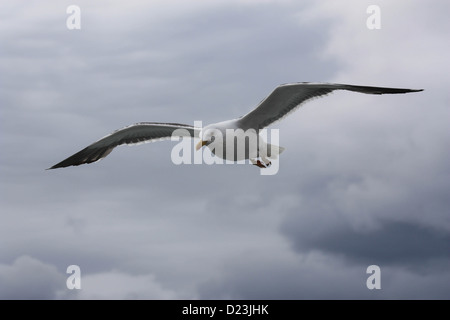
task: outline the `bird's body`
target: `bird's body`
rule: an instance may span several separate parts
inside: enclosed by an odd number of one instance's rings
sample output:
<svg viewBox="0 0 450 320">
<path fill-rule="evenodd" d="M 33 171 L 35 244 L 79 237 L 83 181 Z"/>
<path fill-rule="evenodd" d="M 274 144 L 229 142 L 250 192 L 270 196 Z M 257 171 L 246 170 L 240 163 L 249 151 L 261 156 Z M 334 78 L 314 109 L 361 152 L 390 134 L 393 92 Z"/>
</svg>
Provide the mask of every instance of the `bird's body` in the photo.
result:
<svg viewBox="0 0 450 320">
<path fill-rule="evenodd" d="M 199 136 L 202 138 L 195 148 L 198 150 L 203 146 L 207 146 L 214 155 L 222 159 L 230 161 L 240 161 L 249 159 L 254 164 L 262 168 L 264 168 L 271 163 L 269 159 L 276 159 L 280 153 L 284 150 L 284 148 L 268 144 L 263 137 L 259 134 L 259 130 L 247 126 L 242 123 L 242 118 L 231 120 L 211 124 L 203 128 Z M 262 162 L 257 159 L 261 158 Z"/>
<path fill-rule="evenodd" d="M 199 128 L 184 124 L 145 122 L 139 123 L 120 129 L 90 145 L 84 149 L 48 169 L 80 165 L 97 161 L 107 156 L 116 146 L 124 144 L 135 144 L 165 139 L 169 139 L 173 136 L 197 138 L 201 139 L 197 146 L 197 150 L 206 145 L 218 157 L 232 161 L 238 161 L 248 159 L 254 164 L 262 168 L 270 165 L 270 159 L 276 159 L 284 148 L 266 143 L 260 135 L 260 130 L 280 120 L 295 110 L 302 104 L 310 99 L 326 95 L 335 90 L 345 90 L 369 94 L 397 94 L 422 91 L 423 90 L 349 85 L 343 84 L 317 83 L 303 83 L 282 84 L 276 88 L 252 111 L 239 118 L 211 124 L 203 128 Z"/>
</svg>

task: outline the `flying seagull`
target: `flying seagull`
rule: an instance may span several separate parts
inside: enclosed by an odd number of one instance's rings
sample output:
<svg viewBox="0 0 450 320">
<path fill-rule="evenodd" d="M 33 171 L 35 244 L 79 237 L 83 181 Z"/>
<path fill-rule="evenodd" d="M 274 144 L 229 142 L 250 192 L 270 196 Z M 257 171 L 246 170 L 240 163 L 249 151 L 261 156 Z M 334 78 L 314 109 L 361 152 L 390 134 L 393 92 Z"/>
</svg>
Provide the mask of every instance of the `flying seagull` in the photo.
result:
<svg viewBox="0 0 450 320">
<path fill-rule="evenodd" d="M 123 144 L 129 145 L 168 139 L 172 137 L 182 137 L 201 138 L 196 147 L 197 151 L 204 146 L 208 146 L 212 153 L 221 158 L 234 161 L 248 159 L 255 165 L 261 168 L 266 168 L 271 164 L 270 159 L 276 159 L 284 148 L 266 143 L 259 135 L 259 131 L 288 115 L 309 100 L 326 95 L 336 90 L 345 90 L 369 94 L 399 94 L 423 91 L 423 89 L 410 89 L 364 86 L 343 84 L 302 82 L 283 84 L 278 86 L 252 111 L 237 119 L 211 124 L 203 128 L 196 127 L 184 124 L 170 123 L 145 122 L 137 123 L 115 131 L 48 169 L 53 169 L 90 163 L 98 161 L 107 156 L 116 147 Z M 237 133 L 236 138 L 249 137 L 248 132 L 254 132 L 257 138 L 257 143 L 246 143 L 243 152 L 229 152 L 226 146 L 226 136 L 230 129 Z"/>
</svg>

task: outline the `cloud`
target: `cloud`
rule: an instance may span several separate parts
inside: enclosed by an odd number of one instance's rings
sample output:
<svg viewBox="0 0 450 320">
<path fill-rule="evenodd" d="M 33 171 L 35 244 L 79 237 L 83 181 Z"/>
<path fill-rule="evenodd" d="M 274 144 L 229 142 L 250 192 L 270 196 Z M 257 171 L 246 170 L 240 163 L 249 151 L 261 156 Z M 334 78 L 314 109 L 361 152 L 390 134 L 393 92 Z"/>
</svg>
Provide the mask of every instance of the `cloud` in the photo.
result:
<svg viewBox="0 0 450 320">
<path fill-rule="evenodd" d="M 415 272 L 403 267 L 380 265 L 380 276 L 381 290 L 369 290 L 365 284 L 368 278 L 367 267 L 371 264 L 348 264 L 340 258 L 316 252 L 294 256 L 276 254 L 267 256 L 263 252 L 237 256 L 224 265 L 221 275 L 214 279 L 208 279 L 199 286 L 200 299 L 285 299 L 290 300 L 313 299 L 445 299 L 450 294 L 446 283 L 450 277 L 448 269 L 433 268 L 433 272 Z M 448 262 L 442 265 L 448 266 Z"/>
<path fill-rule="evenodd" d="M 383 221 L 375 230 L 356 230 L 346 222 L 332 224 L 330 230 L 310 232 L 311 225 L 304 225 L 304 219 L 296 223 L 292 220 L 285 221 L 286 232 L 291 240 L 295 249 L 301 252 L 307 252 L 317 250 L 342 256 L 351 261 L 360 263 L 362 262 L 386 265 L 417 266 L 421 268 L 431 260 L 450 259 L 448 251 L 449 235 L 441 230 L 426 227 L 405 222 Z M 319 211 L 313 214 L 321 214 Z"/>
<path fill-rule="evenodd" d="M 54 299 L 58 297 L 58 292 L 65 287 L 65 277 L 59 272 L 55 266 L 40 261 L 29 256 L 20 256 L 10 264 L 0 264 L 0 299 Z"/>
<path fill-rule="evenodd" d="M 86 300 L 87 299 L 134 299 L 154 299 L 152 300 L 161 299 L 177 299 L 178 295 L 174 292 L 164 288 L 155 281 L 155 277 L 152 275 L 131 275 L 115 271 L 87 275 L 82 277 L 82 288 L 78 292 L 77 298 Z"/>
<path fill-rule="evenodd" d="M 44 263 L 37 259 L 25 255 L 19 257 L 9 265 L 7 264 L 0 264 L 0 299 L 31 299 L 35 300 L 50 299 L 176 299 L 183 296 L 168 289 L 162 287 L 156 280 L 154 275 L 134 275 L 116 271 L 96 273 L 84 273 L 85 269 L 80 267 L 81 289 L 75 289 L 69 290 L 65 284 L 70 274 L 59 272 L 56 266 L 46 263 Z"/>
</svg>

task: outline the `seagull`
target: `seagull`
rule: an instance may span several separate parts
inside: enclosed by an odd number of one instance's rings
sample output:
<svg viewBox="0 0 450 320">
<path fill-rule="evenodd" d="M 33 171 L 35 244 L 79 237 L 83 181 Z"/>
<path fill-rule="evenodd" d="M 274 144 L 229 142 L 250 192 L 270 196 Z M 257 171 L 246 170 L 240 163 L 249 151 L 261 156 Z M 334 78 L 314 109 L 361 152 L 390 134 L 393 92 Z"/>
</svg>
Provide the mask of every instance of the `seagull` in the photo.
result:
<svg viewBox="0 0 450 320">
<path fill-rule="evenodd" d="M 125 144 L 130 145 L 169 139 L 179 137 L 201 138 L 196 147 L 197 151 L 206 145 L 215 156 L 224 159 L 234 161 L 249 159 L 252 164 L 264 169 L 271 165 L 270 159 L 276 159 L 285 148 L 266 143 L 260 135 L 260 131 L 290 114 L 306 102 L 315 98 L 324 96 L 336 90 L 344 90 L 368 94 L 400 94 L 423 91 L 423 89 L 412 89 L 366 86 L 330 83 L 299 82 L 279 85 L 250 112 L 236 119 L 211 124 L 202 128 L 184 124 L 173 123 L 141 122 L 119 129 L 97 141 L 48 169 L 53 169 L 92 163 L 105 158 L 115 147 Z M 243 152 L 236 152 L 236 145 L 231 151 L 226 137 L 229 132 L 234 132 L 234 137 L 238 139 L 247 138 Z M 250 143 L 252 137 L 256 137 L 256 143 Z"/>
</svg>

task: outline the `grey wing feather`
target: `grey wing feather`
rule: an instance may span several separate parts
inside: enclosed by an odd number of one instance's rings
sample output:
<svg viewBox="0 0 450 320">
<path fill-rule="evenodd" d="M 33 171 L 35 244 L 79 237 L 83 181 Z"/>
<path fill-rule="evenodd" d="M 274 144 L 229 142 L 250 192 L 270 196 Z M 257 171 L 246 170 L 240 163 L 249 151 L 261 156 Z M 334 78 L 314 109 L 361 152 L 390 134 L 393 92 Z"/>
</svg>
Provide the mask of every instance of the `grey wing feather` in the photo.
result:
<svg viewBox="0 0 450 320">
<path fill-rule="evenodd" d="M 279 120 L 295 110 L 302 104 L 308 100 L 326 95 L 335 90 L 346 90 L 368 94 L 397 94 L 422 91 L 422 89 L 410 89 L 394 88 L 352 85 L 342 84 L 320 83 L 313 83 L 303 82 L 301 83 L 296 83 L 280 85 L 253 110 L 239 119 L 242 127 L 247 128 L 252 128 L 258 130 L 263 128 Z"/>
<path fill-rule="evenodd" d="M 52 169 L 71 166 L 76 166 L 97 161 L 105 157 L 116 147 L 123 144 L 136 144 L 154 141 L 164 139 L 170 139 L 172 135 L 181 136 L 198 137 L 200 129 L 189 125 L 170 123 L 164 123 L 142 122 L 117 130 L 85 148 L 48 169 Z"/>
</svg>

